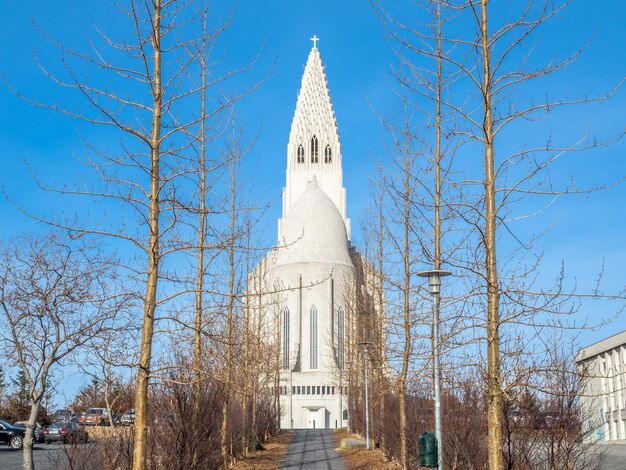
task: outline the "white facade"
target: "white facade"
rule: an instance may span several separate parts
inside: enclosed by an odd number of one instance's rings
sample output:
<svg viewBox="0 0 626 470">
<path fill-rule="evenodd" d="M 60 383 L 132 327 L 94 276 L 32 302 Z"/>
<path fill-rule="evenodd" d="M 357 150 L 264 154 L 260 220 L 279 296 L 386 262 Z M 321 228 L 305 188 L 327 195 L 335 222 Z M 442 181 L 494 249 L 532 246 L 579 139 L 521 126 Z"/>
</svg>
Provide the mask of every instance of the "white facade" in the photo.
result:
<svg viewBox="0 0 626 470">
<path fill-rule="evenodd" d="M 582 349 L 577 353 L 575 361 L 579 370 L 584 373 L 586 379 L 583 383 L 580 399 L 584 433 L 591 439 L 605 441 L 626 440 L 626 331 L 625 331 Z"/>
<path fill-rule="evenodd" d="M 347 345 L 348 313 L 354 294 L 355 279 L 354 252 L 349 243 L 350 228 L 346 213 L 346 194 L 343 185 L 341 149 L 336 121 L 328 89 L 326 77 L 317 46 L 313 46 L 306 64 L 287 146 L 286 185 L 284 189 L 282 218 L 278 222 L 278 244 L 254 270 L 253 277 L 262 280 L 263 313 L 266 327 L 265 336 L 276 348 L 280 348 L 278 385 L 280 390 L 281 428 L 333 428 L 347 426 L 345 385 L 341 374 Z"/>
</svg>

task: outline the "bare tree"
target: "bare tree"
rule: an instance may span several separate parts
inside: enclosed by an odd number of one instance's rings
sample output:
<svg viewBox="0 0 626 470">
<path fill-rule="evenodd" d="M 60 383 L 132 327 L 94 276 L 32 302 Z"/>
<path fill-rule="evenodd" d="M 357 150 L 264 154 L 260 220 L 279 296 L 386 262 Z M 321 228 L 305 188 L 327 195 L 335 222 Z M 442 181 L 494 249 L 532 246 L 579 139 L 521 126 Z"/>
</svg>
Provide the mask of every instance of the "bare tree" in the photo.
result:
<svg viewBox="0 0 626 470">
<path fill-rule="evenodd" d="M 0 308 L 2 312 L 2 352 L 7 357 L 15 358 L 29 385 L 30 413 L 24 445 L 24 470 L 32 470 L 34 466 L 32 456 L 33 432 L 38 412 L 52 373 L 83 346 L 108 330 L 116 328 L 115 318 L 127 300 L 127 296 L 115 292 L 117 277 L 112 264 L 82 240 L 74 240 L 64 235 L 51 233 L 45 237 L 21 236 L 3 245 L 0 257 Z"/>
<path fill-rule="evenodd" d="M 593 430 L 583 427 L 584 416 L 580 404 L 581 394 L 584 389 L 584 382 L 589 379 L 584 369 L 578 370 L 574 362 L 575 341 L 564 337 L 563 330 L 555 329 L 552 343 L 549 349 L 545 369 L 539 371 L 544 383 L 539 392 L 543 395 L 542 420 L 543 427 L 538 448 L 546 460 L 548 468 L 555 470 L 599 469 L 606 450 L 597 446 L 592 436 Z"/>
<path fill-rule="evenodd" d="M 197 244 L 195 248 L 196 258 L 193 334 L 194 406 L 195 411 L 193 416 L 195 432 L 203 432 L 200 421 L 200 407 L 203 394 L 202 389 L 206 374 L 203 373 L 205 334 L 209 322 L 205 315 L 205 306 L 206 277 L 211 271 L 210 260 L 215 258 L 221 249 L 218 240 L 211 239 L 210 226 L 210 217 L 213 211 L 220 213 L 221 209 L 217 207 L 213 210 L 210 194 L 219 180 L 223 177 L 222 167 L 227 163 L 228 157 L 224 158 L 216 151 L 217 156 L 211 158 L 211 144 L 220 137 L 222 130 L 220 123 L 222 116 L 211 113 L 212 102 L 210 94 L 211 66 L 211 55 L 217 39 L 228 27 L 232 14 L 213 32 L 209 31 L 209 10 L 207 4 L 200 10 L 202 34 L 201 40 L 190 45 L 189 55 L 198 63 L 200 81 L 199 104 L 200 110 L 197 133 L 191 134 L 192 142 L 192 150 L 196 153 L 195 158 L 190 158 L 190 165 L 195 168 L 192 178 L 195 184 L 193 200 L 188 208 L 192 215 L 197 216 Z M 223 198 L 219 197 L 215 204 L 219 205 Z M 198 466 L 195 458 L 192 467 Z"/>
<path fill-rule="evenodd" d="M 132 397 L 134 393 L 132 371 L 136 360 L 134 356 L 137 350 L 134 343 L 137 343 L 137 327 L 130 322 L 127 314 L 120 314 L 116 319 L 116 329 L 104 332 L 88 342 L 76 364 L 85 376 L 93 378 L 99 386 L 101 394 L 98 398 L 107 410 L 109 418 L 109 423 L 113 428 L 116 424 L 114 418 L 132 408 Z M 86 407 L 99 406 L 93 403 L 85 403 Z"/>
<path fill-rule="evenodd" d="M 415 276 L 424 258 L 422 251 L 424 233 L 418 209 L 420 198 L 418 191 L 420 186 L 419 179 L 415 177 L 419 163 L 418 143 L 412 128 L 412 122 L 415 115 L 415 108 L 408 99 L 405 89 L 400 89 L 399 94 L 402 109 L 397 119 L 384 119 L 383 123 L 390 136 L 390 166 L 379 178 L 384 186 L 386 207 L 377 210 L 384 210 L 387 216 L 380 221 L 383 233 L 375 236 L 384 238 L 389 246 L 377 249 L 386 252 L 387 273 L 384 278 L 387 286 L 386 306 L 390 309 L 390 361 L 397 369 L 396 389 L 398 398 L 399 428 L 399 458 L 403 468 L 409 468 L 411 459 L 408 439 L 409 419 L 407 414 L 409 396 L 408 385 L 411 381 L 411 376 L 425 366 L 423 361 L 430 356 L 425 354 L 424 345 L 419 344 L 424 335 L 417 332 L 418 325 L 425 326 L 423 315 L 418 313 L 418 288 Z"/>
<path fill-rule="evenodd" d="M 517 204 L 528 195 L 556 197 L 560 195 L 587 192 L 568 182 L 561 188 L 554 186 L 546 171 L 565 154 L 594 147 L 599 144 L 594 139 L 564 146 L 555 145 L 548 136 L 545 145 L 527 146 L 496 159 L 496 148 L 506 131 L 519 121 L 538 119 L 553 110 L 566 106 L 596 101 L 606 97 L 571 99 L 565 98 L 521 99 L 520 91 L 529 83 L 563 69 L 580 55 L 582 49 L 560 60 L 551 60 L 545 65 L 534 65 L 528 58 L 534 49 L 534 36 L 541 27 L 564 8 L 565 4 L 554 5 L 549 1 L 529 2 L 514 13 L 513 20 L 497 18 L 495 29 L 489 21 L 494 9 L 486 0 L 470 1 L 464 5 L 474 23 L 476 36 L 467 50 L 469 56 L 476 55 L 465 65 L 456 61 L 459 68 L 474 86 L 483 111 L 476 114 L 460 106 L 455 108 L 472 129 L 466 135 L 483 146 L 484 177 L 481 182 L 484 194 L 472 207 L 476 212 L 475 225 L 480 231 L 479 243 L 484 257 L 481 268 L 476 271 L 486 289 L 486 322 L 489 465 L 491 469 L 503 468 L 504 399 L 509 390 L 528 380 L 533 368 L 508 368 L 513 374 L 506 384 L 502 358 L 503 323 L 515 323 L 540 327 L 546 324 L 545 315 L 559 316 L 573 311 L 569 303 L 571 293 L 563 289 L 562 280 L 557 280 L 556 290 L 540 289 L 541 293 L 532 292 L 535 271 L 524 266 L 523 272 L 506 262 L 510 255 L 497 255 L 498 235 L 505 233 L 514 233 L 510 220 Z M 521 53 L 526 57 L 510 67 L 511 57 Z M 530 246 L 517 240 L 526 256 Z M 526 172 L 516 172 L 513 166 L 526 165 Z M 524 339 L 510 343 L 515 346 L 523 344 Z M 563 324 L 558 319 L 552 324 L 557 327 Z M 525 279 L 521 289 L 518 279 Z M 537 348 L 537 343 L 531 340 L 532 347 Z M 453 40 L 457 45 L 462 40 Z"/>
<path fill-rule="evenodd" d="M 456 293 L 466 306 L 465 328 L 454 341 L 467 350 L 466 358 L 478 353 L 471 343 L 478 341 L 485 346 L 485 373 L 488 401 L 487 416 L 489 468 L 503 469 L 504 400 L 517 389 L 538 379 L 535 372 L 541 368 L 540 354 L 548 354 L 540 339 L 553 327 L 574 327 L 566 315 L 576 311 L 578 293 L 565 287 L 565 277 L 562 271 L 551 286 L 539 285 L 537 274 L 542 261 L 536 250 L 537 235 L 524 240 L 516 233 L 517 221 L 541 213 L 562 195 L 586 193 L 599 188 L 580 188 L 569 179 L 559 187 L 548 171 L 567 154 L 586 150 L 608 143 L 586 137 L 573 144 L 558 145 L 546 131 L 544 142 L 536 143 L 537 138 L 528 125 L 566 106 L 595 102 L 607 98 L 614 90 L 593 97 L 569 98 L 552 98 L 550 90 L 540 97 L 536 94 L 537 81 L 562 70 L 579 57 L 585 46 L 561 58 L 549 57 L 545 62 L 535 57 L 544 47 L 538 47 L 540 31 L 547 22 L 562 12 L 567 3 L 553 4 L 547 1 L 531 1 L 509 7 L 505 15 L 487 0 L 468 2 L 427 2 L 454 12 L 452 24 L 446 31 L 434 30 L 419 22 L 419 14 L 415 15 L 416 22 L 399 20 L 385 10 L 379 2 L 374 2 L 379 15 L 411 70 L 423 73 L 425 60 L 450 68 L 456 87 L 443 99 L 438 93 L 434 102 L 459 118 L 462 124 L 447 135 L 466 138 L 465 153 L 480 152 L 483 157 L 482 175 L 476 173 L 469 166 L 457 184 L 464 188 L 463 200 L 447 203 L 467 226 L 461 250 L 447 260 L 472 281 L 465 292 Z M 523 127 L 525 136 L 519 148 L 505 145 Z M 597 287 L 592 296 L 620 299 L 624 294 L 605 294 Z M 477 332 L 476 326 L 484 328 L 485 334 Z M 472 364 L 482 368 L 481 360 Z"/>
<path fill-rule="evenodd" d="M 62 52 L 65 74 L 58 75 L 38 61 L 43 72 L 57 85 L 77 92 L 88 103 L 85 109 L 67 104 L 55 105 L 22 97 L 33 104 L 55 110 L 76 119 L 111 130 L 122 142 L 117 152 L 104 152 L 89 145 L 87 163 L 94 181 L 86 179 L 73 186 L 39 183 L 42 188 L 60 195 L 71 195 L 118 205 L 116 214 L 96 222 L 86 213 L 74 220 L 25 209 L 30 215 L 54 226 L 67 228 L 74 233 L 110 237 L 122 243 L 129 243 L 134 252 L 124 264 L 131 288 L 135 288 L 144 301 L 141 339 L 138 356 L 135 406 L 136 412 L 136 431 L 134 437 L 134 469 L 145 469 L 148 416 L 148 385 L 152 369 L 155 323 L 166 305 L 188 291 L 177 289 L 181 279 L 178 273 L 164 271 L 164 259 L 197 247 L 197 241 L 186 241 L 180 225 L 188 207 L 188 177 L 198 171 L 197 166 L 189 166 L 189 155 L 215 116 L 256 87 L 228 96 L 222 90 L 214 96 L 209 108 L 206 91 L 212 87 L 217 88 L 232 76 L 248 68 L 226 71 L 218 70 L 220 61 L 208 62 L 207 49 L 228 25 L 232 11 L 227 16 L 227 21 L 210 31 L 207 25 L 208 12 L 199 15 L 192 2 L 161 0 L 145 3 L 129 0 L 127 6 L 118 8 L 130 22 L 130 35 L 117 40 L 96 28 L 98 39 L 89 42 L 90 52 L 71 49 L 44 34 Z M 197 98 L 202 101 L 202 113 L 198 116 L 192 104 Z M 84 76 L 88 70 L 96 72 L 87 80 Z M 177 321 L 164 315 L 163 322 Z"/>
<path fill-rule="evenodd" d="M 375 380 L 373 381 L 377 388 L 376 401 L 378 402 L 377 419 L 373 419 L 374 431 L 379 447 L 384 455 L 388 454 L 387 443 L 387 430 L 385 426 L 386 402 L 389 391 L 390 371 L 388 360 L 387 309 L 385 293 L 385 276 L 387 248 L 385 233 L 386 216 L 385 211 L 385 199 L 386 191 L 384 178 L 372 178 L 371 182 L 372 188 L 371 192 L 373 204 L 372 213 L 367 217 L 368 223 L 362 225 L 362 232 L 364 236 L 364 250 L 369 270 L 367 291 L 373 294 L 373 305 L 372 320 L 368 326 L 372 334 L 370 348 Z M 379 168 L 378 172 L 381 176 L 384 172 Z M 375 225 L 370 223 L 376 221 Z"/>
<path fill-rule="evenodd" d="M 236 298 L 238 291 L 237 278 L 237 247 L 242 245 L 238 224 L 238 203 L 239 191 L 237 175 L 237 169 L 241 156 L 240 151 L 237 147 L 238 142 L 234 137 L 230 142 L 228 150 L 231 160 L 229 171 L 229 193 L 228 210 L 229 218 L 225 241 L 227 256 L 227 264 L 228 268 L 227 277 L 226 307 L 225 356 L 225 373 L 224 384 L 225 392 L 222 407 L 222 424 L 221 443 L 222 465 L 225 470 L 230 466 L 229 435 L 229 422 L 232 379 L 234 367 L 233 360 L 233 351 L 235 320 Z"/>
</svg>

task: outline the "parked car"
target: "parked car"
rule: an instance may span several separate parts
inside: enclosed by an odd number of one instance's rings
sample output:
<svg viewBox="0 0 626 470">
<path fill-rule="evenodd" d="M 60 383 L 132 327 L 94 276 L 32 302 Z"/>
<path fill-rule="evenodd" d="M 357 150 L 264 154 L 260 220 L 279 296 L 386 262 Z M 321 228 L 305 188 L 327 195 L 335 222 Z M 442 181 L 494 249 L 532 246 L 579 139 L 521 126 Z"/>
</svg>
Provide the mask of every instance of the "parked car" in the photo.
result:
<svg viewBox="0 0 626 470">
<path fill-rule="evenodd" d="M 80 420 L 80 424 L 85 426 L 90 425 L 101 426 L 110 425 L 110 419 L 107 410 L 104 408 L 90 408 L 81 415 Z"/>
<path fill-rule="evenodd" d="M 77 419 L 74 411 L 70 409 L 59 409 L 54 413 L 53 418 L 54 416 L 54 421 L 59 422 L 76 422 Z"/>
<path fill-rule="evenodd" d="M 133 425 L 135 421 L 135 409 L 130 409 L 123 414 L 120 419 L 120 424 L 123 425 Z"/>
<path fill-rule="evenodd" d="M 56 422 L 44 429 L 44 437 L 46 444 L 50 444 L 52 442 L 60 441 L 64 443 L 79 443 L 77 442 L 87 443 L 89 435 L 82 426 L 76 423 Z"/>
<path fill-rule="evenodd" d="M 0 420 L 0 442 L 6 444 L 13 449 L 18 449 L 22 448 L 25 435 L 25 430 L 13 427 L 9 423 Z"/>
<path fill-rule="evenodd" d="M 154 419 L 154 424 L 160 426 L 168 426 L 172 427 L 175 423 L 177 418 L 175 413 L 171 412 L 156 416 Z"/>
<path fill-rule="evenodd" d="M 35 425 L 33 438 L 35 443 L 40 443 L 44 442 L 43 426 L 40 423 L 36 422 Z M 13 424 L 13 427 L 17 428 L 22 429 L 26 432 L 27 421 L 18 421 Z"/>
</svg>

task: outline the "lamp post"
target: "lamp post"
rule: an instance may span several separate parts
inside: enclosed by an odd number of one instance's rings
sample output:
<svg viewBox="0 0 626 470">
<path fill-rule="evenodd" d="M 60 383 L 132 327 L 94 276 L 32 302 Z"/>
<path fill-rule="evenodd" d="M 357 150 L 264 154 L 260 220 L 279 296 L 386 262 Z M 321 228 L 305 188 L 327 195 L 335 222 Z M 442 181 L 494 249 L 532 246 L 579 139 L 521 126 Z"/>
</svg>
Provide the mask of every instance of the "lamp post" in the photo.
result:
<svg viewBox="0 0 626 470">
<path fill-rule="evenodd" d="M 441 277 L 450 276 L 451 272 L 437 269 L 437 270 L 422 271 L 416 275 L 428 278 L 429 286 L 429 291 L 433 298 L 433 356 L 434 378 L 435 412 L 435 433 L 437 441 L 438 469 L 443 470 L 443 460 L 441 422 L 440 388 L 439 355 L 439 325 Z"/>
<path fill-rule="evenodd" d="M 365 400 L 366 404 L 365 411 L 365 417 L 366 439 L 366 447 L 369 451 L 370 448 L 369 427 L 369 397 L 368 393 L 369 385 L 368 365 L 369 359 L 369 352 L 368 347 L 370 343 L 368 342 L 358 342 L 359 345 L 363 346 L 365 354 L 364 353 L 365 373 Z"/>
</svg>

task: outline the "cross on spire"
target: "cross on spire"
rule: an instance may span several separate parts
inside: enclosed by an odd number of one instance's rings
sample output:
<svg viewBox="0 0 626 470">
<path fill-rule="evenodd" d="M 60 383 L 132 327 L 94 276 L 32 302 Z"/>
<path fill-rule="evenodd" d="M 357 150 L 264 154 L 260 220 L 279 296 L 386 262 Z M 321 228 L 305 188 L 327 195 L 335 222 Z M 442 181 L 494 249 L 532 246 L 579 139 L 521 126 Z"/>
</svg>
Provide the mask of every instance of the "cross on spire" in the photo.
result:
<svg viewBox="0 0 626 470">
<path fill-rule="evenodd" d="M 314 35 L 310 40 L 313 41 L 313 48 L 316 49 L 316 43 L 319 39 L 315 34 Z"/>
</svg>

